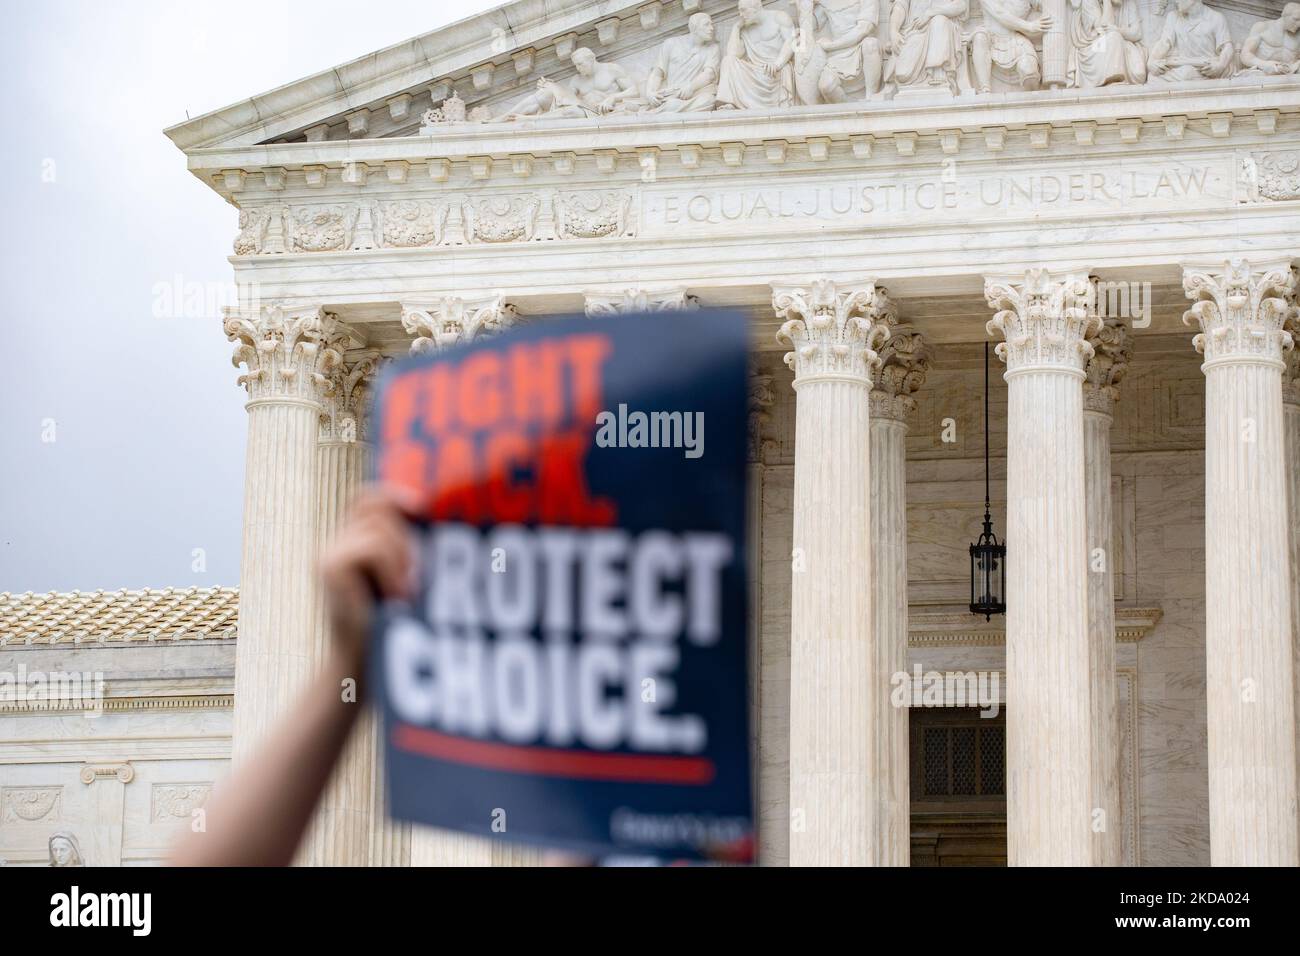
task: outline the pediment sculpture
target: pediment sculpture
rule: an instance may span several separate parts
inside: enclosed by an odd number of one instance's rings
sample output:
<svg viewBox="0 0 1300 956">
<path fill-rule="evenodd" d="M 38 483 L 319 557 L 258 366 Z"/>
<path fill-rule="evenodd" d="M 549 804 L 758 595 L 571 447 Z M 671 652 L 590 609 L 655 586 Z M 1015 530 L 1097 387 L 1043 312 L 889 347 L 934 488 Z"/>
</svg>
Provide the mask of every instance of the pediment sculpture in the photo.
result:
<svg viewBox="0 0 1300 956">
<path fill-rule="evenodd" d="M 1242 42 L 1235 41 L 1225 14 L 1199 0 L 1160 0 L 1151 34 L 1145 35 L 1137 0 L 890 0 L 884 24 L 878 0 L 738 0 L 733 20 L 722 28 L 708 12 L 692 13 L 683 33 L 666 37 L 643 66 L 625 65 L 582 46 L 568 54 L 576 73 L 565 80 L 542 77 L 533 91 L 503 108 L 469 108 L 456 92 L 424 116 L 426 132 L 442 124 L 760 109 L 872 100 L 920 93 L 981 94 L 1055 87 L 1093 88 L 1117 84 L 1139 85 L 1300 73 L 1300 2 L 1287 3 L 1277 20 L 1256 22 Z M 1045 74 L 1044 47 L 1050 37 L 1055 54 L 1050 76 Z"/>
</svg>

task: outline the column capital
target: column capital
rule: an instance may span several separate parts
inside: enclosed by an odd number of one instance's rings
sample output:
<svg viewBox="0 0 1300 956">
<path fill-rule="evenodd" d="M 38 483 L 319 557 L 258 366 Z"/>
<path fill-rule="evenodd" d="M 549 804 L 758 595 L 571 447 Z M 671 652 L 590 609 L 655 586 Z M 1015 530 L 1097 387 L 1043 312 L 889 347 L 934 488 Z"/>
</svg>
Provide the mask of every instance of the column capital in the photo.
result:
<svg viewBox="0 0 1300 956">
<path fill-rule="evenodd" d="M 1291 333 L 1295 347 L 1284 351 L 1283 358 L 1285 365 L 1283 376 L 1283 400 L 1285 404 L 1300 406 L 1300 303 L 1294 300 L 1290 307 L 1288 317 L 1283 327 Z M 1300 300 L 1300 276 L 1297 276 L 1293 286 L 1296 290 L 1295 300 Z M 1292 269 L 1294 275 L 1297 270 Z"/>
<path fill-rule="evenodd" d="M 278 303 L 255 310 L 228 309 L 224 322 L 224 330 L 228 339 L 236 343 L 232 359 L 234 366 L 244 365 L 248 371 L 237 380 L 246 390 L 251 401 L 321 402 L 330 370 L 341 361 L 348 336 L 335 316 L 318 307 L 289 308 Z"/>
<path fill-rule="evenodd" d="M 1088 344 L 1092 346 L 1093 352 L 1086 365 L 1083 389 L 1085 411 L 1113 416 L 1114 403 L 1118 400 L 1119 386 L 1128 369 L 1132 353 L 1131 335 L 1127 326 L 1121 318 L 1107 316 L 1088 338 Z"/>
<path fill-rule="evenodd" d="M 775 403 L 774 376 L 766 373 L 754 373 L 749 376 L 748 389 L 749 410 L 748 421 L 747 460 L 751 463 L 764 463 L 766 449 L 774 443 L 767 433 L 767 427 L 771 417 L 769 411 Z"/>
<path fill-rule="evenodd" d="M 514 324 L 519 316 L 514 306 L 507 302 L 503 293 L 495 292 L 486 295 L 474 296 L 449 295 L 401 303 L 401 318 L 403 329 L 414 338 L 410 350 L 413 356 L 471 341 L 480 335 L 500 332 Z"/>
<path fill-rule="evenodd" d="M 1095 314 L 1095 288 L 1085 269 L 1054 273 L 1042 268 L 1025 270 L 1023 277 L 985 277 L 985 294 L 988 305 L 998 311 L 985 327 L 989 334 L 1001 334 L 1005 340 L 997 344 L 994 352 L 1006 363 L 1008 376 L 1022 371 L 1037 370 L 1069 371 L 1081 377 L 1093 350 L 1087 339 L 1102 321 Z"/>
<path fill-rule="evenodd" d="M 693 311 L 700 307 L 697 296 L 689 295 L 684 287 L 654 290 L 637 287 L 632 287 L 617 293 L 585 293 L 585 314 L 593 318 L 644 312 L 660 312 Z"/>
<path fill-rule="evenodd" d="M 1184 265 L 1183 284 L 1186 295 L 1194 303 L 1183 315 L 1185 325 L 1201 330 L 1193 339 L 1193 345 L 1204 357 L 1203 370 L 1223 363 L 1283 365 L 1283 353 L 1292 347 L 1292 336 L 1283 326 L 1291 312 L 1297 278 L 1289 262 L 1278 260 L 1253 265 L 1247 259 L 1235 258 L 1220 262 Z"/>
<path fill-rule="evenodd" d="M 378 351 L 367 350 L 351 355 L 347 355 L 329 371 L 322 406 L 319 437 L 321 443 L 349 444 L 366 441 L 365 428 L 365 414 L 369 391 L 384 358 Z"/>
<path fill-rule="evenodd" d="M 879 351 L 880 362 L 873 373 L 873 388 L 869 397 L 871 420 L 883 419 L 904 422 L 917 404 L 912 395 L 922 387 L 932 363 L 933 350 L 914 326 L 902 325 L 893 329 L 890 337 Z"/>
<path fill-rule="evenodd" d="M 897 322 L 897 313 L 885 289 L 877 287 L 873 279 L 838 287 L 831 279 L 817 278 L 803 286 L 773 286 L 773 308 L 782 325 L 777 334 L 777 341 L 791 348 L 784 361 L 795 373 L 795 388 L 805 381 L 834 379 L 856 381 L 870 386 L 873 373 L 880 360 L 877 351 L 888 336 L 889 327 Z"/>
</svg>

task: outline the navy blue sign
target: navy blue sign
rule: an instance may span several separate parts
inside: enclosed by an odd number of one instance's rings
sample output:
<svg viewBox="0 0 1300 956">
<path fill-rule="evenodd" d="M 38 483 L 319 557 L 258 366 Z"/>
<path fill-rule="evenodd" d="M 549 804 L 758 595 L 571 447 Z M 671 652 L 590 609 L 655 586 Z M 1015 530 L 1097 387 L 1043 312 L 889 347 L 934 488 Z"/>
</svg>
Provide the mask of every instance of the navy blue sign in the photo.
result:
<svg viewBox="0 0 1300 956">
<path fill-rule="evenodd" d="M 387 604 L 380 622 L 375 665 L 382 706 L 391 816 L 487 837 L 594 854 L 647 854 L 668 858 L 750 861 L 753 851 L 746 668 L 745 474 L 748 332 L 743 314 L 707 310 L 601 319 L 549 320 L 438 354 L 403 360 L 384 376 L 374 409 L 378 478 L 419 494 L 420 591 L 412 606 Z"/>
</svg>

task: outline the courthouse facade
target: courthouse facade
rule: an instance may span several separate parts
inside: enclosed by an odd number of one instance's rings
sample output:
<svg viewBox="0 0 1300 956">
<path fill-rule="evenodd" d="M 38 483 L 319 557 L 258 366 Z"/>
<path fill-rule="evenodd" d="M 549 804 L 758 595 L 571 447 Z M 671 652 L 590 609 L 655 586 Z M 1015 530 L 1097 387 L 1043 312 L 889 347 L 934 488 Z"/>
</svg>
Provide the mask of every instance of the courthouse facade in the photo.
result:
<svg viewBox="0 0 1300 956">
<path fill-rule="evenodd" d="M 743 308 L 752 316 L 754 355 L 750 402 L 753 751 L 763 864 L 1297 864 L 1297 718 L 1300 406 L 1296 261 L 1300 254 L 1300 4 L 1241 0 L 521 0 L 168 129 L 193 174 L 240 211 L 231 263 L 243 298 L 224 318 L 249 403 L 244 541 L 240 590 L 0 597 L 0 668 L 103 670 L 102 714 L 0 703 L 0 859 L 43 864 L 55 833 L 69 834 L 90 864 L 156 862 L 171 828 L 193 820 L 228 764 L 256 747 L 319 662 L 326 641 L 311 566 L 361 476 L 367 447 L 361 412 L 376 371 L 388 357 L 454 344 L 552 314 Z M 303 852 L 306 863 L 528 865 L 532 852 L 385 823 L 373 727 L 351 746 Z M 968 550 L 984 522 L 984 343 L 997 343 L 989 397 L 993 522 L 1007 542 L 1006 616 L 971 615 Z M 920 691 L 936 673 L 989 690 L 982 701 Z"/>
</svg>

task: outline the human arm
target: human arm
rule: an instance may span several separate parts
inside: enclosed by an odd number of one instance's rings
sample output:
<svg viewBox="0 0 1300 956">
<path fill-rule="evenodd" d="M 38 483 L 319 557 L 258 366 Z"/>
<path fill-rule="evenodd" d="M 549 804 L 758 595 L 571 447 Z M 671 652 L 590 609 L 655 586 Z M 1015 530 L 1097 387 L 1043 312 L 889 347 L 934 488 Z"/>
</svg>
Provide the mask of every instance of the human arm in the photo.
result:
<svg viewBox="0 0 1300 956">
<path fill-rule="evenodd" d="M 414 544 L 396 492 L 375 490 L 365 491 L 354 506 L 349 520 L 321 562 L 320 572 L 328 606 L 333 645 L 321 672 L 291 706 L 269 738 L 222 784 L 206 813 L 204 830 L 185 834 L 172 853 L 171 864 L 182 866 L 284 866 L 290 864 L 363 705 L 359 697 L 342 693 L 343 684 L 351 679 L 361 691 L 374 595 L 399 598 L 410 594 Z"/>
</svg>

